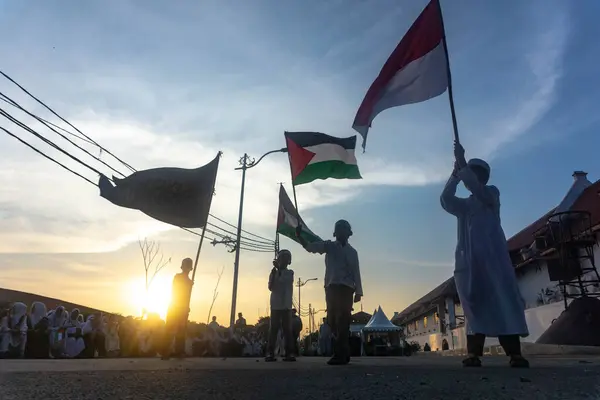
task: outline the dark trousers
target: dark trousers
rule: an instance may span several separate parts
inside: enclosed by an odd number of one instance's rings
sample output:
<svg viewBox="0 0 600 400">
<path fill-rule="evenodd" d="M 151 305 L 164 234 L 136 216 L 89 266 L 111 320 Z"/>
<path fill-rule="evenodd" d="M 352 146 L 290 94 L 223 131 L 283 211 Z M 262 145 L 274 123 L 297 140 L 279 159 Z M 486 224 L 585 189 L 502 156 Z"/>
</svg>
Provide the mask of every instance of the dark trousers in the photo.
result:
<svg viewBox="0 0 600 400">
<path fill-rule="evenodd" d="M 177 356 L 181 356 L 185 355 L 186 330 L 187 326 L 188 312 L 178 312 L 176 313 L 172 313 L 168 315 L 165 327 L 163 349 L 161 353 L 163 356 L 167 357 L 173 354 Z M 174 341 L 174 351 L 171 353 L 173 341 Z"/>
<path fill-rule="evenodd" d="M 352 309 L 354 290 L 344 285 L 330 285 L 326 290 L 326 301 L 328 324 L 330 325 L 334 339 L 333 352 L 335 358 L 344 359 L 350 357 L 349 333 Z"/>
<path fill-rule="evenodd" d="M 505 352 L 507 356 L 520 356 L 521 354 L 520 338 L 519 335 L 506 335 L 498 337 L 499 341 Z M 481 357 L 483 354 L 483 350 L 486 336 L 482 334 L 476 334 L 472 335 L 467 335 L 467 349 L 469 354 L 475 355 Z"/>
<path fill-rule="evenodd" d="M 269 331 L 269 337 L 267 351 L 267 355 L 274 356 L 275 348 L 280 328 L 282 330 L 284 339 L 285 351 L 286 356 L 293 354 L 293 338 L 292 331 L 291 310 L 271 310 L 270 326 Z"/>
<path fill-rule="evenodd" d="M 85 358 L 94 358 L 97 351 L 98 353 L 98 357 L 106 357 L 105 336 L 102 332 L 97 331 L 83 335 L 84 342 L 85 344 L 85 348 L 79 356 Z"/>
</svg>

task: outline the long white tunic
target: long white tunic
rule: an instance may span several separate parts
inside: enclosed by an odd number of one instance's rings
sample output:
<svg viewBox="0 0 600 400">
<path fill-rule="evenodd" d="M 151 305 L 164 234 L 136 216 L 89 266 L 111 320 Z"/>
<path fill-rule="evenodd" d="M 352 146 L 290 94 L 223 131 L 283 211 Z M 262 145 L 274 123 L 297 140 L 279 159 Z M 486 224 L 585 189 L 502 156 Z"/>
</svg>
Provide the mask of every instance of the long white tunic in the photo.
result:
<svg viewBox="0 0 600 400">
<path fill-rule="evenodd" d="M 525 304 L 518 288 L 515 272 L 509 255 L 506 238 L 501 226 L 499 192 L 496 187 L 481 184 L 472 170 L 467 167 L 460 170 L 457 177 L 451 176 L 446 185 L 441 196 L 441 206 L 449 213 L 456 216 L 458 221 L 458 242 L 456 248 L 454 277 L 459 297 L 466 319 L 467 334 L 483 334 L 493 337 L 516 334 L 527 337 L 528 331 L 524 312 Z M 472 194 L 469 198 L 456 198 L 456 189 L 461 180 Z"/>
</svg>

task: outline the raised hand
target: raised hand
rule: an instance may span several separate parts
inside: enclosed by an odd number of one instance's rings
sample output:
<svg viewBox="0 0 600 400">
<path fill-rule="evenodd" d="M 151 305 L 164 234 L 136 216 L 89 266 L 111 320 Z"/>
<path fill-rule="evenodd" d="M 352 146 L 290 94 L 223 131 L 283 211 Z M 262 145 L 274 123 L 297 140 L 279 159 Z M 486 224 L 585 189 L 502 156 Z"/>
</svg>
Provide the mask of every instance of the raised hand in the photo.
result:
<svg viewBox="0 0 600 400">
<path fill-rule="evenodd" d="M 454 144 L 454 152 L 455 160 L 458 165 L 459 169 L 465 167 L 467 164 L 465 157 L 465 151 L 462 145 L 457 141 L 455 141 Z"/>
</svg>

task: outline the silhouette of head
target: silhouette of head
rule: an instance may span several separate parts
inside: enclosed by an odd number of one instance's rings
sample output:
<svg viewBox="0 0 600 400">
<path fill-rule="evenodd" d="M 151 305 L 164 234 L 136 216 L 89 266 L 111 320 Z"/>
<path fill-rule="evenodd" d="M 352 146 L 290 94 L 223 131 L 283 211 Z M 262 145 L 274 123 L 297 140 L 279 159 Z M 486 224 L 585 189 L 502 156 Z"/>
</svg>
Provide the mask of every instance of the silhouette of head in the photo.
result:
<svg viewBox="0 0 600 400">
<path fill-rule="evenodd" d="M 335 223 L 333 236 L 338 240 L 342 242 L 343 242 L 347 241 L 349 237 L 353 234 L 351 227 L 348 221 L 341 219 L 343 220 L 339 220 Z"/>
<path fill-rule="evenodd" d="M 190 258 L 186 258 L 182 260 L 181 266 L 181 270 L 186 273 L 188 273 L 193 270 L 193 260 Z"/>
</svg>

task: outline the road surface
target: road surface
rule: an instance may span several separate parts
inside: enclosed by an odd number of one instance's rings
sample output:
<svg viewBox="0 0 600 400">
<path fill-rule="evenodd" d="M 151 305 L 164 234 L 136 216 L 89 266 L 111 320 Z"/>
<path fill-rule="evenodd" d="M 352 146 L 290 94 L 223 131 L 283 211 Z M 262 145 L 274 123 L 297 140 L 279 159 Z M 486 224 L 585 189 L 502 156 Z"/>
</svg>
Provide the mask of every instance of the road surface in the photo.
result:
<svg viewBox="0 0 600 400">
<path fill-rule="evenodd" d="M 351 365 L 340 367 L 326 366 L 322 358 L 301 358 L 295 363 L 265 363 L 261 360 L 249 359 L 194 359 L 163 361 L 156 359 L 47 360 L 0 360 L 0 400 L 25 399 L 216 399 L 231 400 L 272 399 L 276 400 L 299 399 L 357 399 L 361 400 L 394 399 L 527 399 L 600 399 L 600 357 L 546 357 L 531 358 L 532 368 L 528 370 L 509 369 L 506 357 L 486 357 L 484 367 L 479 369 L 465 369 L 460 366 L 460 358 L 431 355 L 419 355 L 414 357 L 394 358 L 356 358 Z"/>
</svg>

